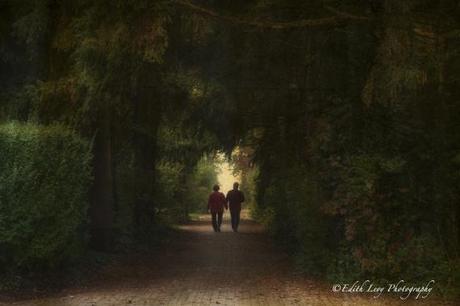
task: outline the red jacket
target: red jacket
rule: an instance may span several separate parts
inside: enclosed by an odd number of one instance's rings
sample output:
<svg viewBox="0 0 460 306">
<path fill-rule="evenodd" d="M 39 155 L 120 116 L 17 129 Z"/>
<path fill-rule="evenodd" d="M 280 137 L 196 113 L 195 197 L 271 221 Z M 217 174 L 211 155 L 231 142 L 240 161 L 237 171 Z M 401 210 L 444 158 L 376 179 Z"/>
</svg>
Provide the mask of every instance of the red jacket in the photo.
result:
<svg viewBox="0 0 460 306">
<path fill-rule="evenodd" d="M 211 212 L 212 213 L 219 213 L 223 212 L 224 207 L 227 209 L 226 199 L 223 193 L 216 191 L 215 191 L 210 194 L 208 201 L 208 208 Z"/>
</svg>

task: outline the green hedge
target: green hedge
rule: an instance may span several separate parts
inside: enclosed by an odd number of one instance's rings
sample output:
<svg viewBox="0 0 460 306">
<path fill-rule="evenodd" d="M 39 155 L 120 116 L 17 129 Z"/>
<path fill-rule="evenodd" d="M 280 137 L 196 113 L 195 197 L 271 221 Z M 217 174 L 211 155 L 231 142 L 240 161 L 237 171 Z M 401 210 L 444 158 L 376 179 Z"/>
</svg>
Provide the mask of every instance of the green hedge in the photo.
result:
<svg viewBox="0 0 460 306">
<path fill-rule="evenodd" d="M 27 269 L 34 269 L 55 267 L 79 254 L 83 249 L 86 237 L 88 198 L 88 192 L 91 182 L 91 152 L 89 143 L 62 126 L 39 126 L 31 124 L 8 123 L 0 126 L 0 267 Z"/>
</svg>

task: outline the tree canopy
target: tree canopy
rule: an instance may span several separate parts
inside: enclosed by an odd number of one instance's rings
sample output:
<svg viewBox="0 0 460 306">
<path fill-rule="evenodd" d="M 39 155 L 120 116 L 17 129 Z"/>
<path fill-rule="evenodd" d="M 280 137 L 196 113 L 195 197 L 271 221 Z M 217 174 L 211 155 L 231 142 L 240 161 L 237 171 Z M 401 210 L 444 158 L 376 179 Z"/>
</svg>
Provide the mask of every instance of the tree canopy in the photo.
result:
<svg viewBox="0 0 460 306">
<path fill-rule="evenodd" d="M 245 1 L 241 0 L 76 1 L 42 0 L 28 2 L 5 0 L 0 3 L 0 117 L 4 121 L 18 120 L 46 124 L 58 122 L 71 128 L 87 139 L 94 140 L 93 183 L 90 212 L 94 237 L 101 241 L 116 224 L 121 201 L 132 208 L 133 233 L 148 233 L 159 211 L 158 186 L 168 176 L 180 186 L 187 184 L 203 157 L 240 148 L 238 168 L 248 175 L 256 170 L 256 212 L 294 253 L 305 270 L 336 276 L 376 275 L 385 279 L 400 272 L 415 275 L 440 274 L 451 282 L 455 268 L 458 278 L 460 230 L 459 182 L 460 176 L 460 78 L 460 7 L 455 0 L 384 0 Z M 173 193 L 178 206 L 184 205 L 186 191 L 177 187 Z M 126 185 L 130 178 L 136 178 L 136 184 Z M 177 174 L 165 171 L 174 168 Z"/>
</svg>

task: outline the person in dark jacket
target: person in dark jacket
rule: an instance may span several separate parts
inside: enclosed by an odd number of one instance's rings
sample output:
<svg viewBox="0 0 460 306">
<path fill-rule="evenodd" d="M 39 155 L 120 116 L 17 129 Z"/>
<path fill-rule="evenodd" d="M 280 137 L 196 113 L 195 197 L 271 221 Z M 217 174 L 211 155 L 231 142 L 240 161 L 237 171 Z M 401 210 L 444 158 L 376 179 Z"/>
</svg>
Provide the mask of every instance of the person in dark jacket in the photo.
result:
<svg viewBox="0 0 460 306">
<path fill-rule="evenodd" d="M 212 216 L 212 225 L 215 232 L 221 232 L 220 228 L 222 223 L 222 220 L 224 209 L 228 209 L 227 202 L 224 194 L 219 191 L 219 186 L 214 184 L 213 191 L 209 196 L 208 203 L 208 212 L 210 212 Z"/>
<path fill-rule="evenodd" d="M 230 190 L 227 194 L 226 199 L 229 205 L 231 216 L 231 220 L 232 228 L 235 233 L 236 231 L 237 233 L 240 220 L 241 204 L 245 200 L 243 192 L 242 193 L 239 189 L 238 191 L 239 185 L 236 181 L 233 185 L 233 190 Z"/>
</svg>

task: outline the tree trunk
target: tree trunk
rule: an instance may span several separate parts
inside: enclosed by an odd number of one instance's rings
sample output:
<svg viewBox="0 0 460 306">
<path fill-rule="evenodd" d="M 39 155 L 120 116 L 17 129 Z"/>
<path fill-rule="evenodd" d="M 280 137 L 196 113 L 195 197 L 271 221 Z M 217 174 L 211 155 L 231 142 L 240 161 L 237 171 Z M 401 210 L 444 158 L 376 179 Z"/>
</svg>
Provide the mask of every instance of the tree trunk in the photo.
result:
<svg viewBox="0 0 460 306">
<path fill-rule="evenodd" d="M 112 240 L 113 218 L 113 207 L 114 203 L 113 190 L 112 155 L 110 123 L 110 114 L 106 111 L 100 115 L 99 126 L 96 136 L 93 150 L 94 154 L 94 183 L 92 188 L 92 192 L 90 209 L 91 247 L 97 250 L 106 251 L 111 250 Z"/>
<path fill-rule="evenodd" d="M 141 75 L 140 85 L 134 98 L 136 102 L 133 120 L 134 131 L 133 136 L 133 143 L 134 147 L 136 175 L 143 180 L 136 183 L 134 210 L 134 224 L 137 237 L 141 239 L 147 238 L 154 222 L 155 212 L 154 194 L 155 180 L 156 145 L 156 135 L 160 120 L 160 99 L 158 99 L 156 88 L 149 83 L 155 84 L 155 81 L 149 78 L 149 74 L 144 71 Z"/>
</svg>

